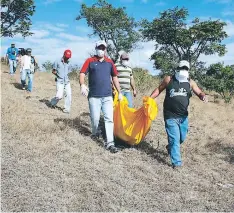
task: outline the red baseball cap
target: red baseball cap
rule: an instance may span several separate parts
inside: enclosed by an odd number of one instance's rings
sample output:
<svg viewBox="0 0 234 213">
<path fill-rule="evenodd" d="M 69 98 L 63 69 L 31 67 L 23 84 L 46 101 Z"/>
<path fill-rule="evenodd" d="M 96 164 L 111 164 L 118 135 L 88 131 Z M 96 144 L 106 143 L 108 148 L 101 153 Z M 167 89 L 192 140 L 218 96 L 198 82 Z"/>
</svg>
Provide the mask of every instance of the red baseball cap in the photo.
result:
<svg viewBox="0 0 234 213">
<path fill-rule="evenodd" d="M 71 58 L 72 53 L 71 50 L 67 49 L 69 50 L 65 50 L 64 52 L 64 56 L 67 58 Z"/>
</svg>

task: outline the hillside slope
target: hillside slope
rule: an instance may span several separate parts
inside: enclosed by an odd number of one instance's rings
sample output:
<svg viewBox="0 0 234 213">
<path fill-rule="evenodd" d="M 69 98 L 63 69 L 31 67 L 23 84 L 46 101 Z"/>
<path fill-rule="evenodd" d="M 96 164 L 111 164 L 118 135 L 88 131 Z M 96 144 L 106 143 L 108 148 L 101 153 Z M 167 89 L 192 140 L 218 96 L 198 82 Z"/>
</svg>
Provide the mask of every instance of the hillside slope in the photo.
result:
<svg viewBox="0 0 234 213">
<path fill-rule="evenodd" d="M 1 201 L 2 211 L 62 211 L 156 211 L 234 211 L 234 171 L 233 167 L 234 159 L 234 116 L 233 105 L 216 104 L 212 102 L 205 104 L 193 97 L 190 106 L 190 129 L 188 138 L 182 147 L 182 153 L 184 165 L 181 170 L 175 171 L 169 165 L 169 160 L 165 148 L 167 142 L 162 114 L 162 107 L 163 95 L 157 100 L 159 105 L 159 115 L 153 123 L 152 128 L 144 142 L 137 148 L 125 149 L 116 154 L 111 154 L 96 142 L 90 139 L 89 114 L 87 100 L 80 95 L 78 82 L 71 81 L 73 97 L 71 115 L 66 115 L 58 108 L 63 106 L 63 101 L 59 102 L 59 107 L 55 109 L 48 108 L 48 101 L 55 95 L 55 86 L 54 77 L 47 73 L 36 73 L 33 92 L 30 98 L 26 92 L 20 89 L 19 72 L 13 79 L 8 75 L 6 66 L 2 66 L 1 75 L 2 119 L 2 166 L 2 178 Z M 138 98 L 135 101 L 136 105 L 141 105 L 142 94 L 138 94 Z"/>
</svg>

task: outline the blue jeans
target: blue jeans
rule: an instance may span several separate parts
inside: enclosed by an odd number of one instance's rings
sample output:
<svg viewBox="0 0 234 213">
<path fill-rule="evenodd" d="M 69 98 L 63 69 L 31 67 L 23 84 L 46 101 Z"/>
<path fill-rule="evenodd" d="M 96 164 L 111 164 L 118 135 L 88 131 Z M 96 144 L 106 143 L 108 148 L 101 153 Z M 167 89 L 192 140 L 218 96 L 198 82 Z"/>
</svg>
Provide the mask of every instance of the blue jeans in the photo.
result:
<svg viewBox="0 0 234 213">
<path fill-rule="evenodd" d="M 13 75 L 14 74 L 16 70 L 17 64 L 16 60 L 13 60 L 9 59 L 9 68 L 10 66 L 9 74 Z"/>
<path fill-rule="evenodd" d="M 113 100 L 111 96 L 107 97 L 98 98 L 94 97 L 89 97 L 88 102 L 89 100 L 89 105 L 91 121 L 92 129 L 92 135 L 97 135 L 98 133 L 98 128 L 101 110 L 102 110 L 104 117 L 105 126 L 106 134 L 106 141 L 104 144 L 105 147 L 108 148 L 112 145 L 114 145 L 114 138 L 113 133 L 114 129 L 113 116 Z"/>
<path fill-rule="evenodd" d="M 58 80 L 56 83 L 56 95 L 55 97 L 51 99 L 51 105 L 54 106 L 63 98 L 64 95 L 64 109 L 69 112 L 70 112 L 71 106 L 72 97 L 71 88 L 70 82 L 62 82 Z"/>
<path fill-rule="evenodd" d="M 165 122 L 165 126 L 168 138 L 169 152 L 172 165 L 177 166 L 181 166 L 182 163 L 180 149 L 180 143 L 181 145 L 184 141 L 186 137 L 188 130 L 188 117 L 181 117 L 183 118 L 178 118 L 166 119 Z"/>
<path fill-rule="evenodd" d="M 29 69 L 24 69 L 26 70 L 22 70 L 21 73 L 21 81 L 22 87 L 25 87 L 26 83 L 26 78 L 28 75 L 28 86 L 27 90 L 31 92 L 32 92 L 33 84 L 33 78 L 34 74 L 30 72 L 32 71 Z"/>
<path fill-rule="evenodd" d="M 133 108 L 133 106 L 132 93 L 130 92 L 121 92 L 123 96 L 125 96 L 127 98 L 128 102 L 128 106 L 129 108 Z"/>
</svg>

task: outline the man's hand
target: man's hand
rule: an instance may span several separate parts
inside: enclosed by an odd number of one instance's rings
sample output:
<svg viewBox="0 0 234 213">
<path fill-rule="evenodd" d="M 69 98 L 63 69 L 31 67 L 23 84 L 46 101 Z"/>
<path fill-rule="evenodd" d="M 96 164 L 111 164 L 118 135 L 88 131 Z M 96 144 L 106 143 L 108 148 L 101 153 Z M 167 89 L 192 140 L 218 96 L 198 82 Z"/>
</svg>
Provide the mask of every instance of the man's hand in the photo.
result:
<svg viewBox="0 0 234 213">
<path fill-rule="evenodd" d="M 133 95 L 135 98 L 137 93 L 135 89 L 134 88 L 133 93 Z"/>
<path fill-rule="evenodd" d="M 54 69 L 53 68 L 52 73 L 55 75 L 57 75 L 57 71 Z"/>
<path fill-rule="evenodd" d="M 122 93 L 119 93 L 118 95 L 118 99 L 119 101 L 123 100 L 123 97 Z"/>
<path fill-rule="evenodd" d="M 206 103 L 208 102 L 208 99 L 204 92 L 201 92 L 199 95 L 200 100 L 201 100 Z"/>
<path fill-rule="evenodd" d="M 82 84 L 81 87 L 81 94 L 86 97 L 88 96 L 89 91 L 88 87 L 84 84 Z"/>
</svg>

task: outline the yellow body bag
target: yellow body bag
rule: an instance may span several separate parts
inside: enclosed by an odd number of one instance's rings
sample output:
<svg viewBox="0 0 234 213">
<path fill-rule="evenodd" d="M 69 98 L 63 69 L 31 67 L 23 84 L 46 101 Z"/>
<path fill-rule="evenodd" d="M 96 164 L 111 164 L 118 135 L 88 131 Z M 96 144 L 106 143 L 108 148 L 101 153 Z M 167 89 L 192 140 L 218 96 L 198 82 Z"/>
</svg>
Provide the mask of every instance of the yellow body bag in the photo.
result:
<svg viewBox="0 0 234 213">
<path fill-rule="evenodd" d="M 157 105 L 154 99 L 153 99 L 149 97 L 144 97 L 143 100 L 143 105 L 142 107 L 138 109 L 130 108 L 128 106 L 128 102 L 126 97 L 123 97 L 123 100 L 119 101 L 118 100 L 118 94 L 116 91 L 114 98 L 114 136 L 124 141 L 128 144 L 132 145 L 136 145 L 140 143 L 145 137 L 149 131 L 152 121 L 156 118 L 158 111 Z"/>
</svg>

